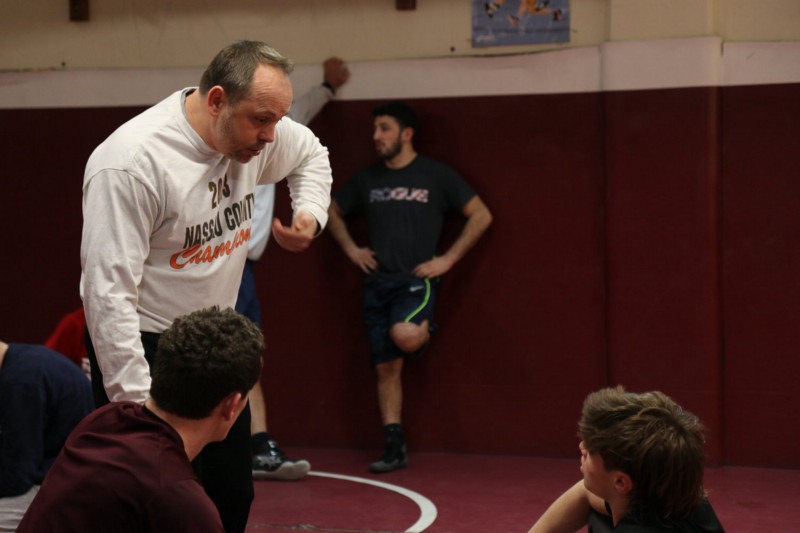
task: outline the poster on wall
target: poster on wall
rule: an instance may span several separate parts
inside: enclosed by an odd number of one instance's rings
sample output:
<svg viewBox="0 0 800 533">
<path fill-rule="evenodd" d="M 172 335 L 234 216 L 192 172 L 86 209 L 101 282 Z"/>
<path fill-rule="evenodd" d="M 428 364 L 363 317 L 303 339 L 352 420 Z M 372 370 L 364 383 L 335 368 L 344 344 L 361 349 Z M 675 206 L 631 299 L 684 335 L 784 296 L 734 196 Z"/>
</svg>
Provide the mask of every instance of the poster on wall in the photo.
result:
<svg viewBox="0 0 800 533">
<path fill-rule="evenodd" d="M 514 45 L 560 43 L 569 42 L 570 30 L 569 0 L 496 0 L 492 1 L 472 0 L 472 47 L 484 47 Z"/>
</svg>

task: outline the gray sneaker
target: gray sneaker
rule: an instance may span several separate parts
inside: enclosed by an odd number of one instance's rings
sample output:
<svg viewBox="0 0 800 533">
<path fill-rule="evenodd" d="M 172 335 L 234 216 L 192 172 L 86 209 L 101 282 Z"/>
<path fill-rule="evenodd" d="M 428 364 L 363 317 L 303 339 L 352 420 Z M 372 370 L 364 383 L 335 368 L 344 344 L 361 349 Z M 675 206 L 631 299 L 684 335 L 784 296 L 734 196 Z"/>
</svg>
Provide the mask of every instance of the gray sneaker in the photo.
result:
<svg viewBox="0 0 800 533">
<path fill-rule="evenodd" d="M 291 481 L 300 479 L 307 475 L 310 470 L 310 463 L 305 460 L 298 460 L 296 461 L 288 459 L 283 452 L 274 441 L 269 441 L 269 447 L 264 454 L 257 454 L 252 457 L 252 471 L 253 479 L 258 480 L 272 480 Z"/>
</svg>

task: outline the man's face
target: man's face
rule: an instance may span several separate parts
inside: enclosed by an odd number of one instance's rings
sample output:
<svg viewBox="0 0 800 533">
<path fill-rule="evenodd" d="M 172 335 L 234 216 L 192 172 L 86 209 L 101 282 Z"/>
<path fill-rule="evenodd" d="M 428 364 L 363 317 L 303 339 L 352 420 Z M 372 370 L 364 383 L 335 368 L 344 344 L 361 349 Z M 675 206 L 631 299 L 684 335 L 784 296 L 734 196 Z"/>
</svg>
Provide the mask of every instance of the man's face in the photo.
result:
<svg viewBox="0 0 800 533">
<path fill-rule="evenodd" d="M 266 144 L 273 142 L 276 124 L 288 111 L 292 101 L 292 89 L 290 81 L 283 71 L 275 67 L 261 65 L 255 71 L 249 94 L 233 106 L 226 102 L 222 107 L 213 127 L 214 145 L 218 151 L 228 157 L 241 163 L 246 163 L 259 154 Z"/>
<path fill-rule="evenodd" d="M 614 484 L 614 475 L 606 470 L 603 460 L 599 453 L 590 453 L 585 447 L 583 441 L 581 441 L 579 447 L 581 454 L 581 471 L 584 477 L 584 485 L 589 491 L 606 500 L 609 500 L 609 491 L 613 490 Z"/>
<path fill-rule="evenodd" d="M 402 131 L 399 124 L 396 119 L 390 116 L 376 116 L 374 122 L 374 130 L 373 139 L 376 151 L 380 159 L 385 160 L 390 160 L 402 152 Z"/>
</svg>

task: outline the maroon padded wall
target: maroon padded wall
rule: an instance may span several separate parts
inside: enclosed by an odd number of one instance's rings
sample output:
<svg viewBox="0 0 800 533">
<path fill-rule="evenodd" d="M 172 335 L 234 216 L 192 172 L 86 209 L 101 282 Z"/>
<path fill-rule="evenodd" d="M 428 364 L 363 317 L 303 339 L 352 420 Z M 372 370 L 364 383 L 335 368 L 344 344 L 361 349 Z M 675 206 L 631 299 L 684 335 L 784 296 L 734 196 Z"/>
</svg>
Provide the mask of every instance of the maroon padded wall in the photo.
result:
<svg viewBox="0 0 800 533">
<path fill-rule="evenodd" d="M 695 88 L 606 93 L 606 105 L 608 208 L 608 300 L 609 383 L 625 385 L 630 390 L 662 390 L 702 418 L 711 431 L 707 451 L 714 462 L 722 462 L 722 353 L 720 330 L 719 254 L 720 250 L 719 176 L 719 88 Z"/>
<path fill-rule="evenodd" d="M 726 350 L 725 380 L 726 426 L 728 437 L 728 460 L 735 464 L 800 468 L 796 447 L 800 437 L 797 409 L 797 391 L 800 378 L 800 188 L 800 84 L 726 88 L 723 93 L 724 185 L 723 201 L 724 223 L 724 339 Z"/>
<path fill-rule="evenodd" d="M 584 394 L 604 383 L 603 197 L 601 95 L 576 95 L 434 99 L 413 101 L 421 120 L 416 147 L 423 153 L 449 162 L 472 184 L 493 212 L 496 221 L 486 235 L 443 281 L 437 316 L 441 329 L 425 357 L 406 366 L 404 417 L 414 449 L 492 453 L 573 454 L 575 444 L 575 418 Z M 337 446 L 380 447 L 382 438 L 371 366 L 360 314 L 361 277 L 329 235 L 322 235 L 311 251 L 297 256 L 272 245 L 256 271 L 266 309 L 265 328 L 270 349 L 264 383 L 271 404 L 270 425 L 304 446 L 324 441 Z M 371 111 L 378 102 L 333 102 L 311 126 L 330 150 L 336 189 L 357 169 L 373 161 Z M 307 329 L 302 334 L 282 335 L 286 316 L 292 316 Z M 450 239 L 461 226 L 457 218 L 446 228 Z M 288 221 L 285 192 L 278 211 Z M 355 232 L 363 240 L 363 224 L 355 219 Z M 300 292 L 294 282 L 308 285 Z"/>
<path fill-rule="evenodd" d="M 710 428 L 710 459 L 740 465 L 800 467 L 791 445 L 800 439 L 800 426 L 795 422 L 793 386 L 800 374 L 796 325 L 800 320 L 797 241 L 800 234 L 799 191 L 800 84 L 781 86 L 679 89 L 612 93 L 421 99 L 414 102 L 423 121 L 417 144 L 422 152 L 450 163 L 472 183 L 496 216 L 490 231 L 444 281 L 438 313 L 441 330 L 427 355 L 407 367 L 405 417 L 412 449 L 575 457 L 575 422 L 584 394 L 607 383 L 622 383 L 634 390 L 660 388 L 700 415 Z M 284 445 L 380 448 L 380 424 L 360 312 L 360 277 L 326 233 L 306 253 L 291 254 L 272 244 L 257 269 L 269 353 L 264 376 L 272 429 Z M 61 316 L 79 305 L 80 190 L 85 159 L 102 139 L 141 108 L 0 110 L 0 156 L 6 164 L 2 226 L 6 246 L 0 289 L 0 340 L 42 343 Z M 370 112 L 376 103 L 335 101 L 311 125 L 330 148 L 336 188 L 358 168 L 372 161 Z M 288 198 L 280 186 L 278 214 L 288 222 Z M 455 218 L 447 226 L 446 239 L 452 239 L 460 226 Z M 355 221 L 355 232 L 363 236 L 363 225 Z"/>
<path fill-rule="evenodd" d="M 0 291 L 0 338 L 7 342 L 43 343 L 62 316 L 81 305 L 79 297 L 82 181 L 85 164 L 93 149 L 122 123 L 144 108 L 107 108 L 102 109 L 38 109 L 0 110 L 0 158 L 6 162 L 2 181 L 5 192 L 0 223 L 5 242 Z"/>
</svg>

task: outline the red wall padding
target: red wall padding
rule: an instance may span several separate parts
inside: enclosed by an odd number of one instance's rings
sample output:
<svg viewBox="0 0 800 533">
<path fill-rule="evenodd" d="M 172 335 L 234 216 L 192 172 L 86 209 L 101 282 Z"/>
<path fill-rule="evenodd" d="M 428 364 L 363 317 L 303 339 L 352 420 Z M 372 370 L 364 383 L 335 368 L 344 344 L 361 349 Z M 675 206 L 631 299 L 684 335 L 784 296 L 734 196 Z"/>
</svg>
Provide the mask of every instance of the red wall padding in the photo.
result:
<svg viewBox="0 0 800 533">
<path fill-rule="evenodd" d="M 723 175 L 724 252 L 723 260 L 725 371 L 725 421 L 728 438 L 728 460 L 733 463 L 759 466 L 800 467 L 797 451 L 800 434 L 797 391 L 800 380 L 800 217 L 800 84 L 727 88 L 723 94 Z"/>
<path fill-rule="evenodd" d="M 3 198 L 0 221 L 5 243 L 1 269 L 0 296 L 0 339 L 9 342 L 43 343 L 62 316 L 81 305 L 79 297 L 82 181 L 85 164 L 95 147 L 121 124 L 143 108 L 113 108 L 109 109 L 38 109 L 0 110 L 0 157 L 5 163 L 2 178 Z"/>
<path fill-rule="evenodd" d="M 722 357 L 720 333 L 719 228 L 719 88 L 644 91 L 606 94 L 608 213 L 608 304 L 609 380 L 633 390 L 661 389 L 703 419 L 710 430 L 708 449 L 712 461 L 722 461 L 721 425 L 722 421 Z"/>
<path fill-rule="evenodd" d="M 439 333 L 425 357 L 407 366 L 405 417 L 412 449 L 574 457 L 576 452 L 575 423 L 584 394 L 605 384 L 623 383 L 632 390 L 660 388 L 702 417 L 709 427 L 709 453 L 713 462 L 800 467 L 790 448 L 800 437 L 789 389 L 800 375 L 794 326 L 800 318 L 797 239 L 800 229 L 797 210 L 799 164 L 795 146 L 800 135 L 800 85 L 718 89 L 707 88 L 584 94 L 426 99 L 414 101 L 421 118 L 418 149 L 451 164 L 471 182 L 495 214 L 495 222 L 483 239 L 445 279 L 438 309 Z M 294 445 L 380 448 L 381 438 L 374 383 L 360 316 L 360 276 L 326 233 L 306 252 L 294 255 L 271 244 L 257 270 L 268 348 L 265 375 L 270 427 L 286 448 Z M 110 109 L 0 110 L 0 154 L 6 163 L 3 233 L 6 239 L 0 312 L 0 339 L 42 343 L 61 316 L 79 304 L 80 191 L 84 164 L 93 147 L 139 108 Z M 329 105 L 311 126 L 330 149 L 336 188 L 372 159 L 371 110 L 377 102 L 336 102 Z M 278 215 L 288 222 L 288 198 L 279 186 Z M 458 219 L 447 226 L 446 241 L 459 231 Z M 356 235 L 363 235 L 363 225 L 354 220 Z"/>
</svg>

